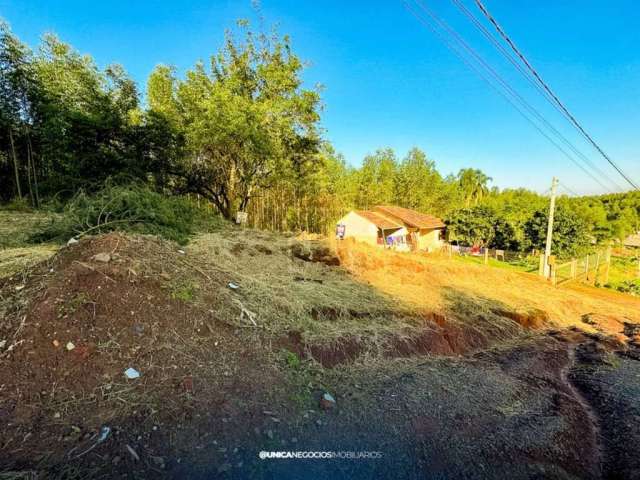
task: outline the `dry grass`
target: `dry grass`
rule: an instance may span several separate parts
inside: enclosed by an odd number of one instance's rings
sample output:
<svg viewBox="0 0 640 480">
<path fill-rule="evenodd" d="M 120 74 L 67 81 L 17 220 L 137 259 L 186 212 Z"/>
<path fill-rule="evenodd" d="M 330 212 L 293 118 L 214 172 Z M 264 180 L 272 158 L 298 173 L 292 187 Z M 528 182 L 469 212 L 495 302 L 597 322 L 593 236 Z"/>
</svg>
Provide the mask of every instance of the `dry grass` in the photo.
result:
<svg viewBox="0 0 640 480">
<path fill-rule="evenodd" d="M 597 315 L 617 319 L 617 327 L 607 326 L 607 333 L 620 333 L 623 321 L 640 322 L 640 299 L 627 295 L 578 284 L 555 288 L 534 274 L 506 270 L 489 266 L 468 264 L 452 261 L 446 257 L 435 255 L 400 253 L 380 250 L 366 245 L 348 242 L 341 245 L 339 251 L 344 264 L 359 280 L 370 284 L 379 290 L 417 308 L 439 310 L 445 312 L 451 307 L 450 297 L 452 292 L 461 292 L 470 297 L 480 298 L 497 305 L 505 305 L 516 312 L 537 309 L 546 312 L 553 323 L 562 328 L 576 326 L 587 330 L 591 329 L 582 320 L 585 315 Z"/>
<path fill-rule="evenodd" d="M 51 244 L 40 244 L 27 247 L 5 249 L 0 251 L 0 278 L 10 276 L 29 268 L 53 256 L 59 247 Z"/>
<path fill-rule="evenodd" d="M 346 336 L 360 336 L 375 344 L 388 335 L 412 329 L 423 321 L 412 308 L 401 306 L 391 297 L 366 284 L 354 280 L 345 270 L 338 267 L 330 267 L 320 262 L 303 261 L 293 256 L 291 249 L 302 244 L 304 248 L 311 250 L 322 245 L 319 241 L 301 239 L 251 230 L 228 230 L 222 232 L 198 236 L 186 249 L 187 259 L 208 275 L 213 276 L 222 273 L 239 286 L 238 290 L 224 292 L 231 298 L 228 304 L 237 306 L 234 316 L 240 316 L 241 305 L 255 314 L 258 326 L 273 334 L 284 334 L 290 331 L 301 332 L 305 340 L 314 343 L 330 343 Z"/>
<path fill-rule="evenodd" d="M 0 278 L 7 277 L 26 270 L 35 265 L 49 258 L 57 251 L 58 247 L 52 244 L 46 244 L 32 245 L 28 244 L 28 238 L 38 227 L 51 219 L 51 215 L 38 212 L 24 212 L 0 211 Z"/>
</svg>

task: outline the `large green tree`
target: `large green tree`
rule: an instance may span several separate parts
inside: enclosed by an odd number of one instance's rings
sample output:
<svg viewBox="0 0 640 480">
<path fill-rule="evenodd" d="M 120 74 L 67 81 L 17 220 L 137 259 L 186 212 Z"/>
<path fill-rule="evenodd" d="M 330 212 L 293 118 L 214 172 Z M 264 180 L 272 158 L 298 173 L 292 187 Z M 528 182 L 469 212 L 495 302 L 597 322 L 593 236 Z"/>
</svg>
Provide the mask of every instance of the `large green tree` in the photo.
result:
<svg viewBox="0 0 640 480">
<path fill-rule="evenodd" d="M 392 204 L 396 198 L 396 181 L 398 165 L 397 158 L 394 151 L 389 148 L 384 149 L 378 149 L 374 154 L 368 155 L 364 158 L 363 163 L 357 174 L 357 192 L 356 204 L 358 208 L 368 209 L 379 204 Z"/>
<path fill-rule="evenodd" d="M 210 69 L 200 62 L 182 80 L 176 79 L 171 70 L 161 66 L 154 71 L 148 85 L 151 111 L 162 116 L 184 135 L 186 143 L 185 155 L 172 170 L 179 179 L 184 190 L 198 193 L 212 202 L 225 217 L 232 218 L 236 211 L 244 211 L 257 191 L 271 188 L 277 181 L 279 176 L 308 168 L 308 163 L 316 160 L 319 143 L 318 125 L 319 93 L 302 87 L 302 62 L 292 51 L 288 37 L 256 35 L 249 30 L 247 22 L 239 22 L 239 28 L 243 36 L 240 41 L 228 32 L 224 46 L 219 53 L 210 59 Z"/>
<path fill-rule="evenodd" d="M 580 217 L 575 215 L 570 209 L 560 204 L 556 209 L 554 216 L 554 220 L 552 242 L 552 253 L 566 258 L 582 254 L 589 249 L 591 240 L 587 223 Z M 545 248 L 547 232 L 548 218 L 548 209 L 535 212 L 531 218 L 525 223 L 525 237 L 527 241 L 527 247 L 541 250 Z"/>
</svg>

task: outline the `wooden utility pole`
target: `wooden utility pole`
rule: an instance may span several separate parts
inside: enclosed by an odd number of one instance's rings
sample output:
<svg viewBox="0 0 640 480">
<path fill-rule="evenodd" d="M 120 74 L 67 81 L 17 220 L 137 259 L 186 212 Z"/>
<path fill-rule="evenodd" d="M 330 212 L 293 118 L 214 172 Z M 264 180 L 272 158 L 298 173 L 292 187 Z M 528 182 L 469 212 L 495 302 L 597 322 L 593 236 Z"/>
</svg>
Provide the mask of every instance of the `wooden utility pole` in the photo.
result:
<svg viewBox="0 0 640 480">
<path fill-rule="evenodd" d="M 544 262 L 544 275 L 547 279 L 550 275 L 549 258 L 551 254 L 551 249 L 553 229 L 555 206 L 556 192 L 558 183 L 558 179 L 554 176 L 552 180 L 551 190 L 551 194 L 549 212 L 548 221 L 547 236 L 545 245 Z"/>
</svg>

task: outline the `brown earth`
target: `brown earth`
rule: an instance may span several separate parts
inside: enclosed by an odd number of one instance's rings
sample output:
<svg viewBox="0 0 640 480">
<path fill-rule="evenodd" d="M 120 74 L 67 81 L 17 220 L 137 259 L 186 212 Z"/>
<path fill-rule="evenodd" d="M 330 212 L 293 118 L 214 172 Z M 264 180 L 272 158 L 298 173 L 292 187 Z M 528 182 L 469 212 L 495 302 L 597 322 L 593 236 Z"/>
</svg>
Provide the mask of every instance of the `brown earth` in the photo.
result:
<svg viewBox="0 0 640 480">
<path fill-rule="evenodd" d="M 1 389 L 0 415 L 6 423 L 0 434 L 1 468 L 14 471 L 37 470 L 42 464 L 51 475 L 71 476 L 77 468 L 98 474 L 107 471 L 111 474 L 159 469 L 158 455 L 196 464 L 205 454 L 223 463 L 225 456 L 212 445 L 212 433 L 234 432 L 236 439 L 246 445 L 254 442 L 253 426 L 260 426 L 274 385 L 284 381 L 277 369 L 263 362 L 260 343 L 254 333 L 226 323 L 218 305 L 226 302 L 224 293 L 207 297 L 207 310 L 178 297 L 182 283 L 190 281 L 184 274 L 186 267 L 175 248 L 160 242 L 114 234 L 91 239 L 68 249 L 34 272 L 19 295 L 30 300 L 27 308 L 12 316 L 13 324 L 2 323 L 2 338 L 10 338 L 14 347 L 5 351 L 0 366 Z M 82 453 L 96 443 L 96 434 L 103 424 L 111 427 L 110 449 L 100 449 L 100 462 L 82 463 L 88 456 Z M 128 380 L 123 372 L 131 366 L 142 374 L 138 380 Z M 107 252 L 112 259 L 107 264 L 92 260 L 95 254 Z M 225 277 L 212 280 L 210 286 L 225 288 Z M 129 445 L 142 460 L 136 461 L 125 446 Z M 4 285 L 4 291 L 17 288 L 11 281 Z M 68 341 L 74 344 L 74 349 L 67 350 Z M 252 394 L 261 400 L 249 401 Z"/>
<path fill-rule="evenodd" d="M 0 281 L 0 420 L 0 472 L 15 478 L 263 478 L 543 478 L 621 478 L 636 470 L 635 456 L 624 453 L 640 446 L 640 422 L 630 424 L 608 405 L 618 405 L 625 414 L 640 419 L 632 397 L 640 386 L 637 302 L 576 287 L 569 291 L 554 289 L 529 276 L 491 270 L 461 269 L 436 257 L 416 257 L 356 249 L 336 255 L 319 243 L 277 238 L 259 232 L 230 230 L 198 238 L 182 254 L 176 245 L 148 237 L 113 234 L 85 239 L 28 272 Z M 260 461 L 259 450 L 381 451 L 381 460 L 302 460 Z M 325 390 L 337 397 L 337 409 L 320 410 L 317 403 Z M 124 371 L 131 367 L 142 373 L 139 379 L 126 379 Z M 625 447 L 614 437 L 621 427 L 625 433 Z"/>
</svg>

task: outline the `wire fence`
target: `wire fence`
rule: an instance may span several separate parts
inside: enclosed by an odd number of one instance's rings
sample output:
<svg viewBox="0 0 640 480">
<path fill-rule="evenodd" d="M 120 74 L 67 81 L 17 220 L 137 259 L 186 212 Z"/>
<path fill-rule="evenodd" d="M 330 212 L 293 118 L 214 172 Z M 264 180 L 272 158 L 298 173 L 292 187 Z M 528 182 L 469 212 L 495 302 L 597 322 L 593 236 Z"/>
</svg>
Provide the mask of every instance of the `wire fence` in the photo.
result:
<svg viewBox="0 0 640 480">
<path fill-rule="evenodd" d="M 458 255 L 476 263 L 498 266 L 507 266 L 529 272 L 535 272 L 538 268 L 538 257 L 536 251 L 528 252 L 522 252 L 499 249 L 493 249 L 482 247 L 469 247 L 453 245 L 447 245 L 443 250 L 450 256 Z"/>
<path fill-rule="evenodd" d="M 540 251 L 521 252 L 480 247 L 471 247 L 452 245 L 446 245 L 443 249 L 444 253 L 450 256 L 458 256 L 473 263 L 491 265 L 506 268 L 511 268 L 532 273 L 537 273 L 543 277 L 547 274 L 552 283 L 557 286 L 573 281 L 587 282 L 625 292 L 640 294 L 640 251 L 632 254 L 614 256 L 611 249 L 606 249 L 568 260 L 561 261 L 551 258 L 548 272 L 544 273 L 544 255 Z"/>
</svg>

